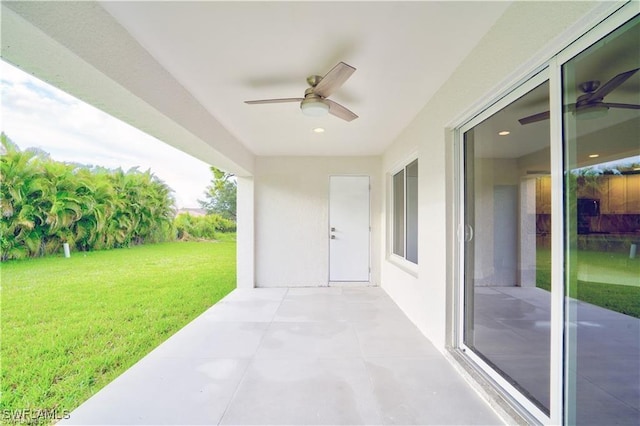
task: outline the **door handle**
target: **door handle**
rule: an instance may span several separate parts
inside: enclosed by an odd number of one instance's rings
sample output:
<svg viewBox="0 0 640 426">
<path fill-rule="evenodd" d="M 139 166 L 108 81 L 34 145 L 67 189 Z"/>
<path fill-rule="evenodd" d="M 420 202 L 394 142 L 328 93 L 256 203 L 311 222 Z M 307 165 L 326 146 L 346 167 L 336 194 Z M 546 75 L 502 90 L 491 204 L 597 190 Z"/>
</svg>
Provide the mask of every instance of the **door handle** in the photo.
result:
<svg viewBox="0 0 640 426">
<path fill-rule="evenodd" d="M 336 228 L 335 230 L 335 227 L 332 227 L 330 228 L 331 232 L 335 232 Z"/>
<path fill-rule="evenodd" d="M 335 239 L 336 238 L 335 235 L 331 235 L 330 237 L 331 239 Z"/>
<path fill-rule="evenodd" d="M 465 242 L 471 242 L 474 236 L 474 231 L 472 226 L 470 225 L 465 225 L 465 233 L 464 238 Z"/>
</svg>

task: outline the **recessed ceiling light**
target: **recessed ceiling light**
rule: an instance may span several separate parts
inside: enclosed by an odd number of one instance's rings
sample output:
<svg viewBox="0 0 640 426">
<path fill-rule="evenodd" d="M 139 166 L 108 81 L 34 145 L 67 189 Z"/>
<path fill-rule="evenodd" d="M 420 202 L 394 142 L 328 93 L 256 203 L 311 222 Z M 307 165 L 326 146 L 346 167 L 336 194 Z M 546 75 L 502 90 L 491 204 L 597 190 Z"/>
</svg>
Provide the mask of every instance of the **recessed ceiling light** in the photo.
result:
<svg viewBox="0 0 640 426">
<path fill-rule="evenodd" d="M 503 130 L 503 131 L 498 132 L 498 135 L 503 136 L 509 135 L 510 133 L 510 131 Z"/>
<path fill-rule="evenodd" d="M 321 127 L 316 127 L 318 128 L 314 128 L 311 130 L 315 133 L 324 133 L 325 131 L 325 129 Z"/>
<path fill-rule="evenodd" d="M 591 154 L 590 153 L 589 158 L 598 158 L 599 156 L 599 154 Z"/>
</svg>

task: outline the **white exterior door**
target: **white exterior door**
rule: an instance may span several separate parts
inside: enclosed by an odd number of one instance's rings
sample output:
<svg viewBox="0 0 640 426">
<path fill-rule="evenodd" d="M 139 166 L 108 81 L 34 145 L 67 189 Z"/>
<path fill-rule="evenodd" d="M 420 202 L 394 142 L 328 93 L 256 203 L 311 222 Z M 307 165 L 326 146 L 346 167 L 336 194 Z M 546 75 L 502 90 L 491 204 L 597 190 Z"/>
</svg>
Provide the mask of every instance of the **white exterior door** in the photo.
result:
<svg viewBox="0 0 640 426">
<path fill-rule="evenodd" d="M 329 282 L 368 282 L 370 273 L 370 184 L 368 176 L 330 176 L 329 216 L 329 240 L 330 244 L 329 273 Z"/>
</svg>

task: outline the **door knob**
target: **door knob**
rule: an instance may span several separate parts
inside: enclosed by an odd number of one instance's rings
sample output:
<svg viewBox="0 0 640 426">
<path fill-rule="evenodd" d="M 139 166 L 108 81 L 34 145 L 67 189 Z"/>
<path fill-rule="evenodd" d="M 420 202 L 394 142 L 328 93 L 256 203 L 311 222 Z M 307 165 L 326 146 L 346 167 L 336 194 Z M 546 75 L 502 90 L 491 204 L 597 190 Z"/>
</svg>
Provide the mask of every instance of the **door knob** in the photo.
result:
<svg viewBox="0 0 640 426">
<path fill-rule="evenodd" d="M 329 238 L 334 239 L 336 238 L 335 235 L 330 235 L 332 236 Z"/>
<path fill-rule="evenodd" d="M 331 227 L 330 231 L 331 229 L 331 232 L 335 232 L 336 228 L 335 230 L 335 227 Z"/>
</svg>

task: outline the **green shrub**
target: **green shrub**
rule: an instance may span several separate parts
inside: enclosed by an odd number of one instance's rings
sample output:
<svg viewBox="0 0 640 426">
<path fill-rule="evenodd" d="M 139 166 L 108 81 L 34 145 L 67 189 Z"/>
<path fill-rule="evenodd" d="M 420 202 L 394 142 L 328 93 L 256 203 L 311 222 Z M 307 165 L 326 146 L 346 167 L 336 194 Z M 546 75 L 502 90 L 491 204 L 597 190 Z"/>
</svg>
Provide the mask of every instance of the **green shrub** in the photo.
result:
<svg viewBox="0 0 640 426">
<path fill-rule="evenodd" d="M 175 234 L 177 239 L 182 240 L 202 239 L 209 240 L 217 239 L 217 233 L 228 233 L 236 231 L 236 225 L 233 221 L 226 219 L 219 215 L 215 214 L 211 214 L 203 216 L 193 216 L 188 213 L 182 213 L 177 216 L 174 221 Z"/>
</svg>

